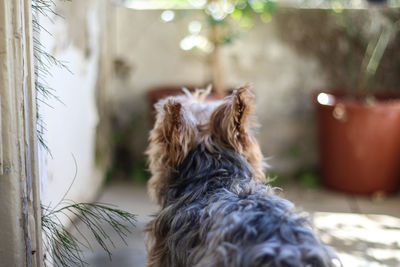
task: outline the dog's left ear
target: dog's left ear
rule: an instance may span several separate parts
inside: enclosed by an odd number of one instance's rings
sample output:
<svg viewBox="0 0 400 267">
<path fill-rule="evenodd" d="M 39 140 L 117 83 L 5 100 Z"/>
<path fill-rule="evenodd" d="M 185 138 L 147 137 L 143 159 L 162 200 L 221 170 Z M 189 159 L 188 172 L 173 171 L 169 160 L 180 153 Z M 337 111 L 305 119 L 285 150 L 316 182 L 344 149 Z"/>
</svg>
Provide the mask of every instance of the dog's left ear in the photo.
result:
<svg viewBox="0 0 400 267">
<path fill-rule="evenodd" d="M 186 117 L 182 104 L 173 100 L 168 100 L 163 107 L 164 116 L 161 123 L 158 124 L 161 125 L 159 135 L 159 140 L 164 149 L 164 164 L 167 166 L 172 168 L 181 163 L 192 146 L 196 132 L 195 133 L 196 128 L 192 121 Z"/>
<path fill-rule="evenodd" d="M 163 196 L 171 182 L 169 175 L 171 171 L 177 167 L 183 160 L 188 152 L 193 146 L 197 133 L 197 129 L 195 124 L 188 116 L 181 103 L 171 97 L 157 103 L 155 106 L 157 113 L 155 125 L 153 129 L 150 133 L 150 142 L 146 153 L 149 157 L 149 166 L 152 176 L 148 185 L 150 196 L 159 203 L 161 203 Z"/>
<path fill-rule="evenodd" d="M 250 90 L 248 84 L 236 90 L 224 100 L 226 101 L 216 109 L 211 116 L 209 124 L 211 133 L 216 142 L 225 147 L 230 148 L 245 157 L 253 168 L 254 174 L 256 179 L 261 182 L 264 182 L 265 178 L 263 157 L 258 143 L 255 138 L 251 133 L 251 128 L 254 123 L 250 118 L 254 108 L 254 96 Z"/>
</svg>

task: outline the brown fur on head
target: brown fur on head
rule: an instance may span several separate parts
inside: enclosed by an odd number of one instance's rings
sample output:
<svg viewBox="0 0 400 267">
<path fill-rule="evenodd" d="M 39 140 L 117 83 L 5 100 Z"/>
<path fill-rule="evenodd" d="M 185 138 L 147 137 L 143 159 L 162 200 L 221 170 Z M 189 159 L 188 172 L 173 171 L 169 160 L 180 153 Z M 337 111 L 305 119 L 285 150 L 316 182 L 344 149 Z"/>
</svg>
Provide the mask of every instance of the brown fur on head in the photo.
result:
<svg viewBox="0 0 400 267">
<path fill-rule="evenodd" d="M 194 148 L 198 143 L 203 142 L 212 150 L 216 146 L 221 146 L 232 149 L 243 156 L 251 165 L 255 179 L 260 182 L 265 182 L 263 157 L 256 139 L 251 133 L 252 124 L 249 118 L 254 108 L 254 97 L 247 85 L 234 91 L 231 95 L 220 101 L 204 101 L 210 90 L 200 90 L 192 94 L 186 91 L 186 95 L 175 96 L 160 100 L 155 106 L 157 114 L 154 127 L 150 134 L 150 143 L 146 153 L 149 158 L 149 166 L 152 176 L 148 184 L 149 192 L 152 198 L 161 204 L 163 196 L 171 182 L 170 174 L 184 159 L 190 150 Z"/>
</svg>

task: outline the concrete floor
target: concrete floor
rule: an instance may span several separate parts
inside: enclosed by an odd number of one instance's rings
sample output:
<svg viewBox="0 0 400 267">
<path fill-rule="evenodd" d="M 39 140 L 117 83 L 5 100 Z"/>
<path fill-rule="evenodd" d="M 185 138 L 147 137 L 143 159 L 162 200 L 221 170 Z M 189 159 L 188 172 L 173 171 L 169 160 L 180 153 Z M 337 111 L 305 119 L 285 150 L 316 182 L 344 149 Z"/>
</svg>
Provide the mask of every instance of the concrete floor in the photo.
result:
<svg viewBox="0 0 400 267">
<path fill-rule="evenodd" d="M 310 215 L 322 241 L 334 247 L 345 267 L 389 266 L 394 267 L 400 266 L 400 194 L 384 197 L 374 198 L 348 195 L 324 189 L 308 189 L 294 183 L 281 186 L 283 190 L 282 195 L 293 202 L 300 211 L 304 211 Z M 112 261 L 110 261 L 106 253 L 97 246 L 93 246 L 93 250 L 84 250 L 85 258 L 89 265 L 95 267 L 137 267 L 145 266 L 145 246 L 143 240 L 144 236 L 142 231 L 144 226 L 150 219 L 152 214 L 157 211 L 158 207 L 150 202 L 144 187 L 127 182 L 115 182 L 105 188 L 98 202 L 109 203 L 115 205 L 122 209 L 138 215 L 137 227 L 132 229 L 132 234 L 128 236 L 126 245 L 121 240 L 116 233 L 109 232 L 110 237 L 115 241 L 115 246 L 112 250 Z"/>
</svg>

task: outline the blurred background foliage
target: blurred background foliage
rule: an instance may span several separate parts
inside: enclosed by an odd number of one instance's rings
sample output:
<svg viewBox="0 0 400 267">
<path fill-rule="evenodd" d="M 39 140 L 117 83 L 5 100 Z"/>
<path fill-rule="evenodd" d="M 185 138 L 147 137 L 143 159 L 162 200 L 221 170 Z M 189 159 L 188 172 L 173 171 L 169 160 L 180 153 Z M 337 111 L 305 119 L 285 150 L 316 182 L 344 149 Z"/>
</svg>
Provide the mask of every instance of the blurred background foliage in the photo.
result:
<svg viewBox="0 0 400 267">
<path fill-rule="evenodd" d="M 265 35 L 265 43 L 257 45 L 251 44 L 241 45 L 237 57 L 245 59 L 259 49 L 259 60 L 269 61 L 260 53 L 276 53 L 267 51 L 268 43 L 276 43 L 277 39 L 307 60 L 317 60 L 320 73 L 329 88 L 345 88 L 353 91 L 363 87 L 373 90 L 398 90 L 398 73 L 394 69 L 400 69 L 400 56 L 398 52 L 399 39 L 398 35 L 400 10 L 400 1 L 327 0 L 323 1 L 305 0 L 294 1 L 244 0 L 184 0 L 160 1 L 122 0 L 114 1 L 117 5 L 133 9 L 138 14 L 142 12 L 159 13 L 161 23 L 176 25 L 168 29 L 179 29 L 183 37 L 177 44 L 187 58 L 191 55 L 197 60 L 206 62 L 211 70 L 211 81 L 222 79 L 222 91 L 228 88 L 232 73 L 232 64 L 238 64 L 228 60 L 229 54 L 218 55 L 214 51 L 222 49 L 229 51 L 239 43 L 248 41 L 248 36 L 255 32 Z M 275 136 L 266 135 L 266 132 L 279 132 L 286 122 L 293 125 L 294 120 L 305 122 L 302 127 L 313 128 L 311 112 L 308 101 L 310 91 L 317 88 L 304 88 L 307 80 L 321 78 L 304 76 L 301 82 L 293 85 L 291 91 L 273 86 L 275 102 L 283 103 L 280 94 L 297 101 L 287 103 L 286 112 L 270 109 L 269 114 L 260 114 L 262 125 L 267 125 L 265 131 L 261 130 L 260 137 L 264 153 L 277 156 L 281 162 L 292 161 L 296 167 L 287 173 L 279 167 L 269 174 L 276 177 L 275 183 L 294 177 L 304 185 L 310 187 L 317 187 L 319 179 L 314 136 L 308 133 L 307 137 L 300 139 L 293 138 L 288 140 Z M 141 133 L 151 128 L 151 123 L 136 109 L 129 122 L 113 124 L 115 149 L 113 165 L 109 169 L 107 177 L 113 177 L 109 174 L 123 173 L 126 177 L 143 182 L 148 176 L 145 159 L 140 148 L 147 133 Z M 260 69 L 250 68 L 245 71 L 252 72 L 251 80 L 271 70 L 262 65 Z M 125 58 L 120 61 L 135 73 L 136 69 Z M 282 73 L 287 72 L 287 80 L 291 79 L 293 73 L 286 69 L 281 69 Z M 131 83 L 131 73 L 120 79 Z M 271 97 L 265 89 L 258 89 L 264 93 Z M 143 62 L 137 61 L 139 69 Z M 264 140 L 273 140 L 268 145 Z M 275 145 L 279 151 L 270 148 Z M 279 123 L 271 120 L 273 116 Z M 214 65 L 223 65 L 215 69 Z M 266 81 L 272 77 L 263 77 Z M 252 60 L 250 66 L 255 66 Z"/>
</svg>

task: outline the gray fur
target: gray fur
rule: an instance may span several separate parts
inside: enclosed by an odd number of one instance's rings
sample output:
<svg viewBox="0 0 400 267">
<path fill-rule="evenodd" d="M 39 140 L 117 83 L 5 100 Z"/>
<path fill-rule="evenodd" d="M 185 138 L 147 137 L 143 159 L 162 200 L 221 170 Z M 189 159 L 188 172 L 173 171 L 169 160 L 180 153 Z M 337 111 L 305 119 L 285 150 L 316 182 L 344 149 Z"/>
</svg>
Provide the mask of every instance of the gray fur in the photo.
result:
<svg viewBox="0 0 400 267">
<path fill-rule="evenodd" d="M 163 208 L 147 227 L 149 242 L 148 266 L 171 266 L 180 267 L 188 266 L 203 267 L 224 266 L 228 267 L 285 266 L 334 266 L 332 260 L 335 256 L 332 250 L 321 243 L 313 232 L 307 219 L 294 212 L 292 203 L 275 195 L 274 190 L 270 186 L 257 183 L 253 181 L 251 167 L 242 156 L 228 149 L 217 148 L 211 153 L 204 145 L 200 144 L 190 153 L 176 171 L 170 174 L 172 183 L 163 198 Z"/>
</svg>

